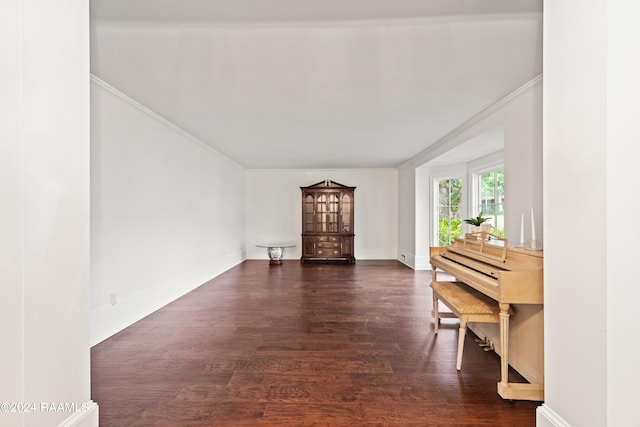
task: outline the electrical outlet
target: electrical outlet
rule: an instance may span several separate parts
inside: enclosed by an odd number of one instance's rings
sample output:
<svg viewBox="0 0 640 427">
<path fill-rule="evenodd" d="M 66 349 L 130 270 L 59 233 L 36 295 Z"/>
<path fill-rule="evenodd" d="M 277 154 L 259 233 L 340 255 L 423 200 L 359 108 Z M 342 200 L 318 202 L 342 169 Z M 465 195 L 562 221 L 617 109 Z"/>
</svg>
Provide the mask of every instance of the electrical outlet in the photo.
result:
<svg viewBox="0 0 640 427">
<path fill-rule="evenodd" d="M 110 301 L 111 305 L 116 305 L 117 303 L 117 295 L 115 292 L 110 294 Z"/>
</svg>

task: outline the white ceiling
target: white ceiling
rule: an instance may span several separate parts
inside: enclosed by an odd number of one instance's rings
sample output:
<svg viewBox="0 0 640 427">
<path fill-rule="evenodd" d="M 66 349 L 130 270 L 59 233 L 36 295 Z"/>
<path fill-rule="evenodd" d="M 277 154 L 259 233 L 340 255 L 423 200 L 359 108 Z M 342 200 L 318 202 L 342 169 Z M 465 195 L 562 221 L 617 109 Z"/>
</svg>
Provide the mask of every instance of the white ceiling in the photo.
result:
<svg viewBox="0 0 640 427">
<path fill-rule="evenodd" d="M 542 73 L 542 0 L 148 0 L 91 0 L 92 34 L 91 73 L 195 136 L 246 168 L 363 168 L 398 167 L 458 126 Z"/>
</svg>

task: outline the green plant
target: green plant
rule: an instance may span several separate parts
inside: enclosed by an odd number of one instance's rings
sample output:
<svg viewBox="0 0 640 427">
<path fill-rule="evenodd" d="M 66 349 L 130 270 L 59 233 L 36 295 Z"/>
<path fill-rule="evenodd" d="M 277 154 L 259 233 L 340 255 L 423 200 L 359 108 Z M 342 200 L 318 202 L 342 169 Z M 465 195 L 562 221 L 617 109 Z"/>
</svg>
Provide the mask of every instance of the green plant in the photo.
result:
<svg viewBox="0 0 640 427">
<path fill-rule="evenodd" d="M 476 226 L 480 226 L 483 223 L 492 218 L 490 217 L 482 217 L 482 212 L 481 210 L 476 218 L 465 219 L 464 221 L 468 224 Z"/>
<path fill-rule="evenodd" d="M 462 234 L 462 224 L 460 219 L 452 218 L 439 218 L 439 246 L 448 246 L 452 244 L 456 237 L 460 237 Z"/>
</svg>

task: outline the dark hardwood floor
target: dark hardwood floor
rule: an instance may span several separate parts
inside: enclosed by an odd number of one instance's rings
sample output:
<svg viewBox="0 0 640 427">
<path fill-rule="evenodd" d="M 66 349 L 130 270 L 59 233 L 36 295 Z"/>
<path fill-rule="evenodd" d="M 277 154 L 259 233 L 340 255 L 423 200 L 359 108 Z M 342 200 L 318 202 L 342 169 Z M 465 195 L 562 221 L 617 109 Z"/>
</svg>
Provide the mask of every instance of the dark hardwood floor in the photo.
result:
<svg viewBox="0 0 640 427">
<path fill-rule="evenodd" d="M 458 320 L 444 319 L 437 339 L 432 330 L 430 272 L 413 270 L 395 261 L 358 261 L 355 265 L 311 264 L 285 260 L 281 266 L 269 266 L 267 261 L 248 260 L 91 349 L 92 377 L 92 399 L 100 405 L 100 426 L 225 426 L 229 425 L 318 426 L 366 425 L 371 426 L 534 426 L 537 402 L 503 401 L 495 391 L 500 375 L 499 356 L 485 352 L 473 341 L 473 334 L 467 334 L 462 371 L 455 371 Z"/>
</svg>

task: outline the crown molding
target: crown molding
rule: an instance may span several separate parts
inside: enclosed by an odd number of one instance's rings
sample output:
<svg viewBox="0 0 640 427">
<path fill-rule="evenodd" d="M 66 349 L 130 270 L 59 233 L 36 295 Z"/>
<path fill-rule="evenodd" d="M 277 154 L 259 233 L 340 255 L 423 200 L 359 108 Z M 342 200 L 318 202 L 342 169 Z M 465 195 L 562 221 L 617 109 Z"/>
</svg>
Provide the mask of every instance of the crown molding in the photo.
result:
<svg viewBox="0 0 640 427">
<path fill-rule="evenodd" d="M 421 160 L 427 158 L 431 153 L 442 154 L 438 151 L 456 137 L 468 130 L 501 109 L 524 93 L 528 92 L 532 88 L 543 80 L 543 75 L 539 74 L 531 80 L 479 113 L 475 115 L 429 146 L 398 167 L 403 168 L 409 166 L 423 164 Z"/>
<path fill-rule="evenodd" d="M 90 74 L 90 82 L 103 89 L 157 121 L 188 140 L 204 148 L 213 152 L 229 161 L 243 170 L 246 170 L 246 168 L 208 144 L 204 142 L 184 129 L 129 96 L 92 74 Z"/>
</svg>

